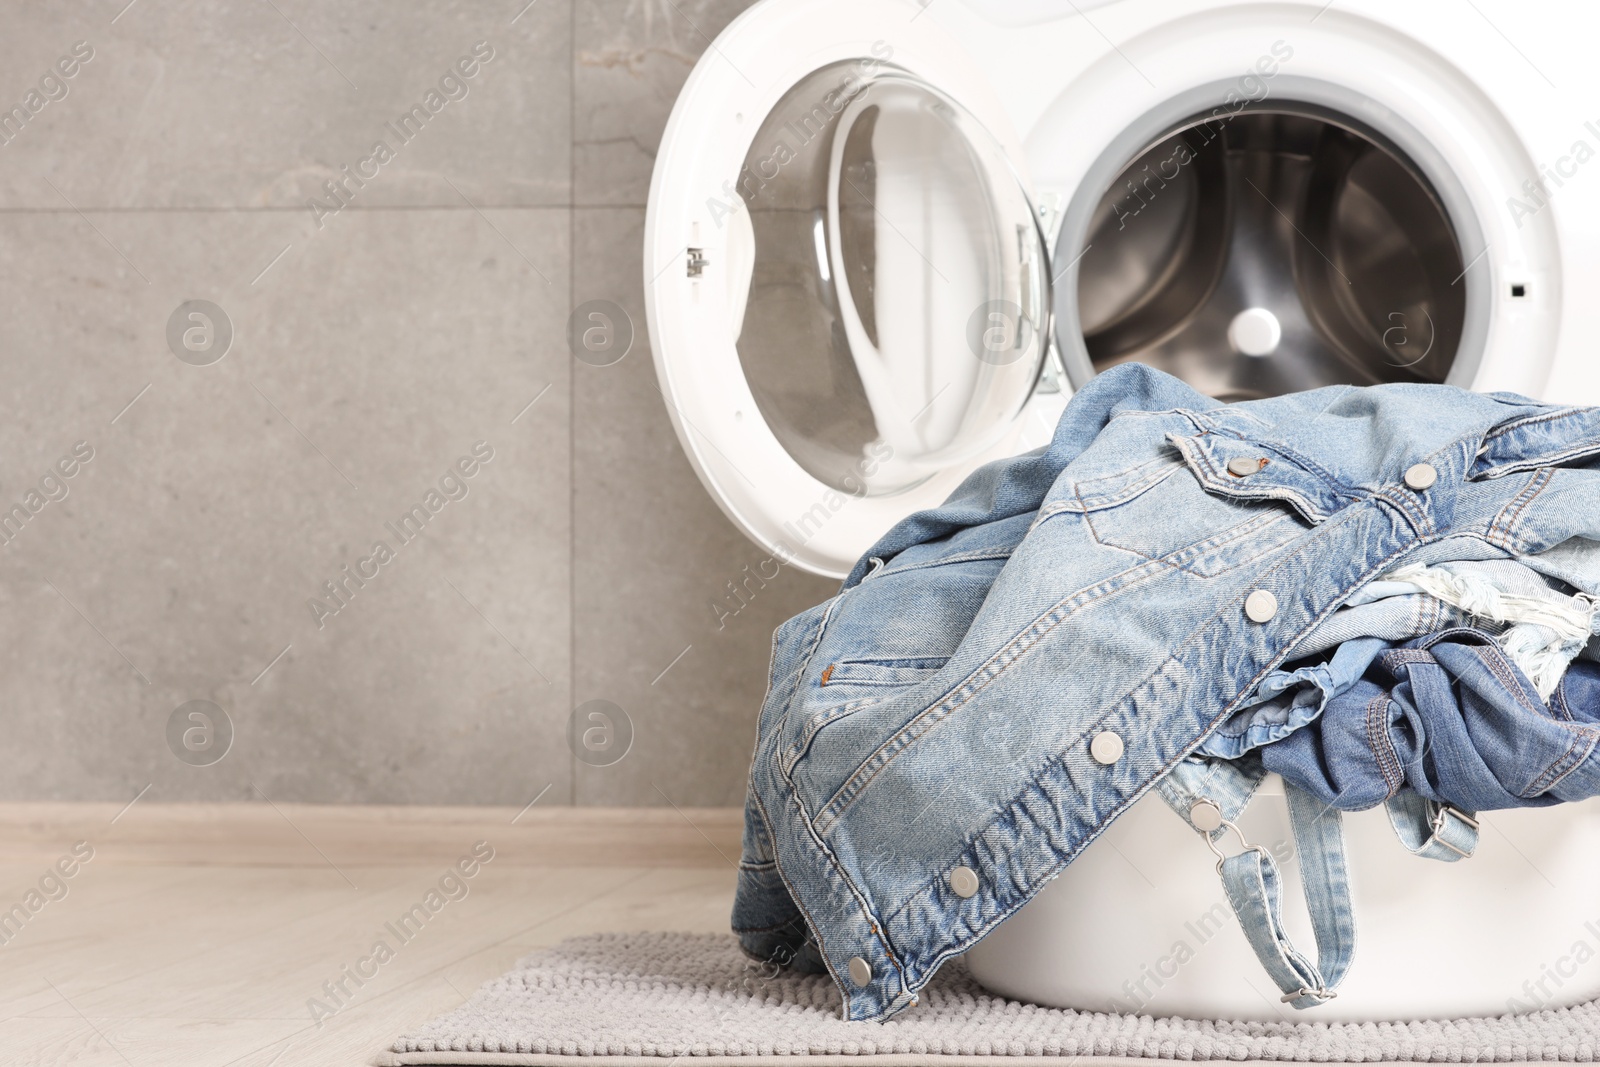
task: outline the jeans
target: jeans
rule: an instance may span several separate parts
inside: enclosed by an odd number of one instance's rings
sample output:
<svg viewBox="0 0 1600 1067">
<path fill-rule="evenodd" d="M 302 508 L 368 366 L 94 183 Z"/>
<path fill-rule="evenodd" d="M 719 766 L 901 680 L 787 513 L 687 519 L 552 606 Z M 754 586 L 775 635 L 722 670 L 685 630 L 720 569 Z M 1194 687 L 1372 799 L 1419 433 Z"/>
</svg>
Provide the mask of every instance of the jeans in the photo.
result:
<svg viewBox="0 0 1600 1067">
<path fill-rule="evenodd" d="M 1480 632 L 1460 627 L 1378 651 L 1357 683 L 1330 699 L 1318 719 L 1259 750 L 1263 766 L 1305 789 L 1322 802 L 1347 810 L 1363 810 L 1387 801 L 1404 789 L 1467 812 L 1542 806 L 1600 796 L 1600 666 L 1584 659 L 1568 669 L 1547 703 L 1494 639 Z"/>
</svg>

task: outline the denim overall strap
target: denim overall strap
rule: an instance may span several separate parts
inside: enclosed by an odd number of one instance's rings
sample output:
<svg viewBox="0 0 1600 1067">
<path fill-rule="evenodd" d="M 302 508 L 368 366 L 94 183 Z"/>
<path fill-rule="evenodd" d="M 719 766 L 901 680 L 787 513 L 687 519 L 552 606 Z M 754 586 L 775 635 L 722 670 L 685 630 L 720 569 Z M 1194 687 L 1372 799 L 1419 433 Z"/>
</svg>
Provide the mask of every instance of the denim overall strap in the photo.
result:
<svg viewBox="0 0 1600 1067">
<path fill-rule="evenodd" d="M 1453 862 L 1472 857 L 1478 842 L 1479 825 L 1472 815 L 1430 799 L 1408 789 L 1390 798 L 1385 805 L 1391 824 L 1404 847 L 1412 854 L 1424 858 Z"/>
<path fill-rule="evenodd" d="M 1354 956 L 1355 931 L 1343 842 L 1341 813 L 1293 784 L 1284 783 L 1300 867 L 1302 885 L 1317 944 L 1317 959 L 1313 962 L 1291 944 L 1282 920 L 1280 874 L 1269 852 L 1255 844 L 1242 853 L 1219 860 L 1218 868 L 1227 897 L 1256 956 L 1283 993 L 1282 1001 L 1302 1010 L 1332 999 Z"/>
</svg>

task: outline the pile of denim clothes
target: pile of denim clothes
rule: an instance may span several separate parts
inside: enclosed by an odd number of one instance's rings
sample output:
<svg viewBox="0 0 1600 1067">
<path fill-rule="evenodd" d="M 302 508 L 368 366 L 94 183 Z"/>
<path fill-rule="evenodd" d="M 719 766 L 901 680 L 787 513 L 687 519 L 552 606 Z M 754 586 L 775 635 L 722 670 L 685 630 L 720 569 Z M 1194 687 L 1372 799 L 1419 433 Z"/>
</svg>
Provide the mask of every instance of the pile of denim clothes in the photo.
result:
<svg viewBox="0 0 1600 1067">
<path fill-rule="evenodd" d="M 1217 851 L 1224 888 L 1261 963 L 1294 1007 L 1311 1008 L 1333 996 L 1355 949 L 1339 813 L 1383 804 L 1406 851 L 1447 863 L 1473 853 L 1479 810 L 1569 802 L 1600 795 L 1600 668 L 1590 643 L 1600 591 L 1600 411 L 1423 384 L 1335 387 L 1225 406 L 1146 366 L 1126 363 L 1098 376 L 1073 397 L 1048 447 L 976 470 L 943 505 L 900 521 L 857 564 L 837 595 L 777 630 L 749 785 L 734 927 L 746 952 L 768 961 L 831 974 L 849 1019 L 879 1020 L 911 1006 L 934 972 L 1017 910 L 1150 788 Z M 1279 915 L 1280 876 L 1268 851 L 1223 840 L 1267 772 L 1283 777 L 1316 944 L 1309 952 L 1290 944 Z"/>
</svg>

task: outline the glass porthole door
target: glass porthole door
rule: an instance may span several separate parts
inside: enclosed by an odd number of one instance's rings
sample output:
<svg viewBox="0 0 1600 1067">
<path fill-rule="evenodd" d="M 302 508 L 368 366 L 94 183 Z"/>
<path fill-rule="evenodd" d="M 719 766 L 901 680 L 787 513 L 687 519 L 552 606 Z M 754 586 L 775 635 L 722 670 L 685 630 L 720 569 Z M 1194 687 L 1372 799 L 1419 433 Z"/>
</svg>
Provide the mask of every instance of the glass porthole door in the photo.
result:
<svg viewBox="0 0 1600 1067">
<path fill-rule="evenodd" d="M 827 42 L 810 62 L 794 66 L 800 46 L 784 39 L 822 33 L 793 5 L 756 6 L 729 29 L 696 68 L 670 119 L 652 186 L 646 241 L 647 298 L 658 377 L 681 440 L 703 483 L 733 520 L 777 558 L 819 573 L 840 575 L 899 517 L 940 502 L 974 467 L 1047 440 L 1060 404 L 1045 413 L 1038 402 L 1051 336 L 1052 295 L 1047 250 L 1007 118 L 958 44 L 905 20 L 903 8 L 870 2 L 850 7 L 847 22 L 867 28 L 879 12 L 895 21 L 894 49 L 879 40 Z M 775 70 L 769 83 L 735 74 Z"/>
</svg>

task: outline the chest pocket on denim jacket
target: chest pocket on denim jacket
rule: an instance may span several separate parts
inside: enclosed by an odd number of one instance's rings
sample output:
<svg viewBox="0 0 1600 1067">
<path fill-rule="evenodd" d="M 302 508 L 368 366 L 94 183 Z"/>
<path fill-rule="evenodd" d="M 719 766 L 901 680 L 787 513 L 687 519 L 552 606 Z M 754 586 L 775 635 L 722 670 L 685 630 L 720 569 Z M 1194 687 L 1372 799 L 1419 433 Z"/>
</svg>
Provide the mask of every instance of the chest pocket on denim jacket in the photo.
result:
<svg viewBox="0 0 1600 1067">
<path fill-rule="evenodd" d="M 798 704 L 802 724 L 787 751 L 787 766 L 791 768 L 808 749 L 815 738 L 824 728 L 933 676 L 947 662 L 946 658 L 926 658 L 842 660 L 825 666 L 818 678 L 803 686 Z"/>
<path fill-rule="evenodd" d="M 1290 544 L 1345 502 L 1316 475 L 1251 442 L 1207 433 L 1190 437 L 1171 436 L 1161 455 L 1116 473 L 1076 482 L 1074 497 L 1062 503 L 1062 510 L 1081 512 L 1095 542 L 1207 577 L 1255 561 Z M 1256 464 L 1248 474 L 1231 474 L 1228 460 Z"/>
</svg>

